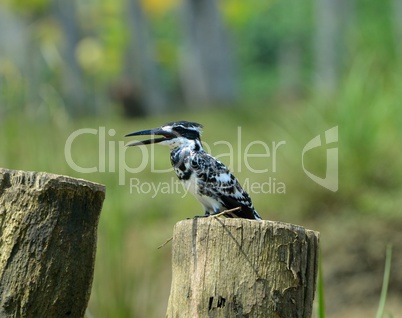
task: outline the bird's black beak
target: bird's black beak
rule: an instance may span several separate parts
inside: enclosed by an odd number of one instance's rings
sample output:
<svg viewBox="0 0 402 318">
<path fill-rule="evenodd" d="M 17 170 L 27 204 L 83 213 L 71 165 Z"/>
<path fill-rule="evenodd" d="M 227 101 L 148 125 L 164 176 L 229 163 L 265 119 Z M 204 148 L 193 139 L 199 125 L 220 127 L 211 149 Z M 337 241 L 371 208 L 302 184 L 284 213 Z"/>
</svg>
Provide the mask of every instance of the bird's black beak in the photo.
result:
<svg viewBox="0 0 402 318">
<path fill-rule="evenodd" d="M 131 146 L 144 145 L 162 142 L 163 141 L 172 139 L 176 137 L 177 136 L 173 133 L 168 132 L 160 128 L 156 128 L 154 129 L 146 130 L 130 133 L 125 135 L 125 137 L 133 136 L 148 135 L 153 135 L 151 136 L 157 135 L 161 135 L 164 137 L 150 139 L 142 141 L 129 143 L 125 146 Z"/>
</svg>

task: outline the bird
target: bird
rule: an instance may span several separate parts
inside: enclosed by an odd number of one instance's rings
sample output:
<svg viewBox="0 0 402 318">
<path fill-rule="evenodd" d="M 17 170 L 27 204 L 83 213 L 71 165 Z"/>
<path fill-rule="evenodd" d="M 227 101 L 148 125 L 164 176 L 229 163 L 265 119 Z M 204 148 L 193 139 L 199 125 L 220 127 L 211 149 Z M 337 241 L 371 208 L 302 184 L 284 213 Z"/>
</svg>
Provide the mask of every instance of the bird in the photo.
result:
<svg viewBox="0 0 402 318">
<path fill-rule="evenodd" d="M 131 142 L 127 146 L 135 146 L 153 144 L 157 144 L 166 145 L 170 147 L 170 160 L 176 174 L 179 179 L 187 190 L 194 195 L 204 208 L 205 214 L 198 217 L 206 217 L 216 215 L 221 212 L 236 209 L 232 212 L 224 214 L 227 217 L 236 218 L 243 218 L 255 220 L 263 220 L 254 208 L 250 197 L 247 192 L 243 189 L 238 181 L 225 165 L 213 156 L 204 151 L 201 141 L 201 135 L 203 126 L 199 123 L 186 121 L 176 121 L 167 123 L 157 128 L 149 129 L 126 134 L 125 137 L 148 135 L 153 137 L 147 140 Z"/>
</svg>

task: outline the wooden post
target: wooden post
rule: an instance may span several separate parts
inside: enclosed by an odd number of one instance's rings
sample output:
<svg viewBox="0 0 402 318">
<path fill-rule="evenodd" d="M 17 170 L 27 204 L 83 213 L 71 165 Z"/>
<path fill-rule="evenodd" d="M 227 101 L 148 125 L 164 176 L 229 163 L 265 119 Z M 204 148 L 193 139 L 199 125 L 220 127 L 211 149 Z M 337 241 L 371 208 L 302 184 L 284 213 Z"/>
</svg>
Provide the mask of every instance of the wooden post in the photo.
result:
<svg viewBox="0 0 402 318">
<path fill-rule="evenodd" d="M 271 317 L 280 318 L 311 317 L 317 272 L 318 238 L 319 233 L 294 225 L 278 222 L 209 217 L 182 221 L 177 223 L 174 229 L 172 252 L 172 284 L 166 317 L 171 318 L 192 317 L 190 318 L 205 317 L 233 317 L 264 318 Z"/>
<path fill-rule="evenodd" d="M 105 192 L 105 186 L 82 180 L 40 172 L 29 172 L 0 169 L 0 317 L 83 317 L 89 299 L 93 275 L 96 246 L 97 226 Z"/>
</svg>

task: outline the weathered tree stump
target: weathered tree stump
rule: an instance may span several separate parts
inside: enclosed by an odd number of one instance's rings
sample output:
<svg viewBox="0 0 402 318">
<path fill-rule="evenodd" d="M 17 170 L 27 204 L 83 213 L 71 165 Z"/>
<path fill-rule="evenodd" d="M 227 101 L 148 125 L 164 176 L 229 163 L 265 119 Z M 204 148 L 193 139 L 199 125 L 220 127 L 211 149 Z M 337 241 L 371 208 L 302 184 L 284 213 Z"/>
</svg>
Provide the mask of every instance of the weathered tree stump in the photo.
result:
<svg viewBox="0 0 402 318">
<path fill-rule="evenodd" d="M 172 252 L 172 281 L 170 297 L 166 316 L 170 318 L 223 317 L 254 317 L 273 317 L 278 318 L 311 317 L 317 273 L 318 233 L 298 226 L 278 222 L 209 217 L 178 222 L 174 229 Z"/>
<path fill-rule="evenodd" d="M 96 247 L 97 227 L 105 192 L 105 186 L 82 180 L 40 172 L 29 172 L 0 169 L 0 317 L 83 317 L 89 299 L 93 275 Z"/>
</svg>

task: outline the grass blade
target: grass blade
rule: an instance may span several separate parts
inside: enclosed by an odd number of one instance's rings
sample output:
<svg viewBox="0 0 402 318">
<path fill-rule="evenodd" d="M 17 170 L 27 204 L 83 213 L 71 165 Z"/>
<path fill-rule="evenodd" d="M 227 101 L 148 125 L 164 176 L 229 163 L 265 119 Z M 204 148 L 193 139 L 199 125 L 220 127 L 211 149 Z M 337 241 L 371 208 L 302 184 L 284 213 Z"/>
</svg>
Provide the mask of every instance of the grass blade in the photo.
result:
<svg viewBox="0 0 402 318">
<path fill-rule="evenodd" d="M 392 251 L 392 246 L 393 245 L 389 244 L 387 245 L 386 254 L 385 267 L 383 281 L 381 293 L 380 300 L 376 316 L 376 318 L 382 318 L 383 316 L 386 300 L 390 274 L 391 267 Z"/>
<path fill-rule="evenodd" d="M 323 282 L 322 267 L 322 263 L 321 252 L 319 253 L 318 266 L 318 274 L 317 289 L 318 305 L 317 314 L 318 318 L 325 318 L 325 310 L 324 293 Z"/>
</svg>

